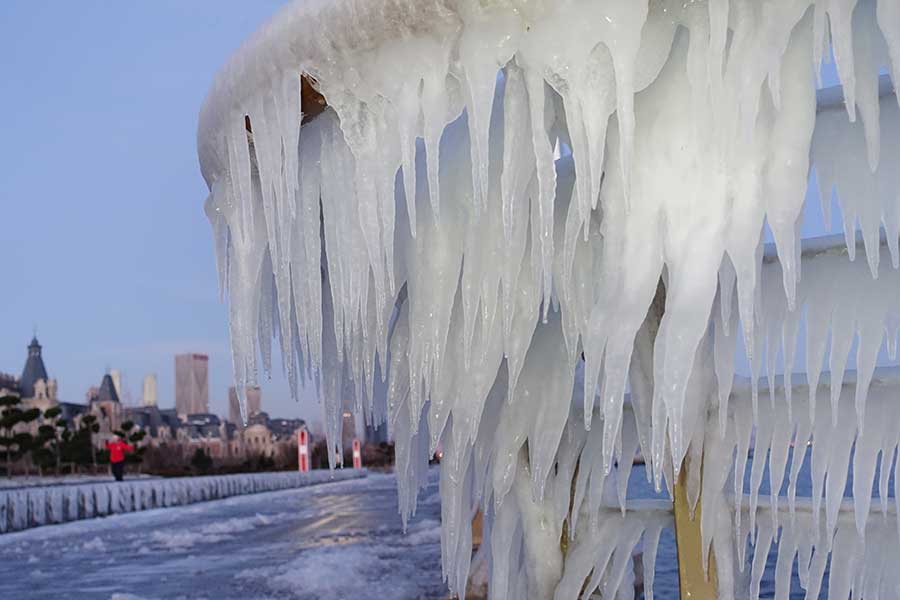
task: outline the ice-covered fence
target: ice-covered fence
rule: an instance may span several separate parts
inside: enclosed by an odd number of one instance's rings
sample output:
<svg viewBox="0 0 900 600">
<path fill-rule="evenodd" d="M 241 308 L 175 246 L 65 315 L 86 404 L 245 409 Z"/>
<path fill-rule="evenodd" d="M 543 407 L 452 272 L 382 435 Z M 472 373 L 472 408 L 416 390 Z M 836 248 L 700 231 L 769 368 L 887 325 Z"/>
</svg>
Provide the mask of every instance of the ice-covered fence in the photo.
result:
<svg viewBox="0 0 900 600">
<path fill-rule="evenodd" d="M 900 421 L 897 417 L 897 400 L 900 396 L 900 367 L 883 367 L 863 375 L 850 371 L 841 374 L 840 384 L 831 372 L 817 378 L 814 386 L 802 375 L 772 377 L 768 390 L 755 400 L 750 382 L 738 379 L 732 391 L 724 432 L 714 411 L 710 413 L 704 445 L 701 517 L 704 553 L 713 545 L 718 563 L 719 598 L 735 598 L 741 575 L 723 565 L 750 565 L 750 598 L 759 598 L 760 582 L 773 541 L 777 542 L 775 576 L 777 599 L 789 588 L 795 558 L 801 587 L 808 590 L 807 598 L 817 598 L 826 576 L 831 598 L 846 598 L 852 585 L 855 598 L 896 597 L 898 577 L 894 566 L 900 542 L 896 483 L 899 463 L 894 459 L 900 439 Z M 867 400 L 862 422 L 857 422 L 858 381 L 865 381 Z M 747 556 L 749 539 L 754 548 Z"/>
<path fill-rule="evenodd" d="M 0 490 L 8 490 L 35 487 L 51 487 L 60 486 L 81 485 L 93 483 L 109 483 L 110 477 L 108 473 L 92 475 L 85 474 L 52 476 L 51 475 L 37 476 L 18 476 L 14 478 L 0 478 Z M 128 479 L 136 479 L 140 480 L 158 478 L 158 476 L 143 474 L 131 474 Z"/>
<path fill-rule="evenodd" d="M 308 473 L 284 472 L 163 479 L 154 479 L 46 487 L 35 487 L 0 491 L 0 534 L 38 526 L 156 508 L 178 506 L 242 495 L 304 487 L 321 483 L 365 477 L 365 470 L 322 470 Z"/>
<path fill-rule="evenodd" d="M 866 422 L 869 383 L 881 346 L 896 349 L 900 283 L 898 174 L 900 112 L 890 96 L 900 82 L 900 4 L 895 0 L 800 0 L 793 2 L 586 0 L 529 3 L 519 0 L 296 0 L 245 43 L 218 75 L 200 114 L 198 147 L 223 292 L 227 292 L 236 389 L 242 390 L 271 367 L 275 339 L 296 395 L 302 374 L 315 379 L 323 400 L 326 439 L 339 446 L 348 395 L 358 421 L 389 423 L 396 446 L 399 497 L 404 518 L 413 511 L 431 453 L 441 444 L 442 557 L 451 594 L 465 590 L 471 561 L 470 508 L 480 502 L 492 535 L 491 578 L 508 584 L 491 586 L 492 597 L 572 598 L 593 593 L 576 561 L 557 541 L 565 525 L 577 546 L 579 510 L 599 519 L 609 473 L 626 481 L 631 458 L 624 441 L 640 446 L 657 488 L 685 473 L 687 498 L 693 508 L 705 487 L 702 516 L 723 534 L 715 546 L 721 599 L 734 598 L 728 567 L 735 536 L 716 521 L 731 514 L 707 505 L 721 500 L 734 452 L 706 453 L 728 427 L 737 334 L 741 331 L 754 375 L 763 366 L 774 376 L 778 347 L 789 382 L 795 358 L 805 353 L 813 401 L 827 344 L 833 408 L 856 336 L 858 383 L 840 431 L 848 436 Z M 844 226 L 846 251 L 800 247 L 800 225 L 812 167 L 827 208 L 837 190 Z M 752 390 L 729 443 L 761 430 L 756 378 Z M 817 95 L 816 75 L 824 53 L 833 53 L 842 88 Z M 312 81 L 330 107 L 313 120 L 301 91 Z M 858 221 L 869 268 L 853 262 Z M 759 239 L 770 229 L 777 251 L 766 257 Z M 569 389 L 580 371 L 578 413 L 572 411 Z M 699 582 L 706 579 L 706 562 L 686 560 Z M 625 394 L 630 387 L 636 434 L 626 420 Z M 676 511 L 676 522 L 691 528 L 690 510 Z M 720 410 L 713 430 L 705 427 L 708 410 Z M 625 485 L 615 499 L 625 511 Z"/>
</svg>

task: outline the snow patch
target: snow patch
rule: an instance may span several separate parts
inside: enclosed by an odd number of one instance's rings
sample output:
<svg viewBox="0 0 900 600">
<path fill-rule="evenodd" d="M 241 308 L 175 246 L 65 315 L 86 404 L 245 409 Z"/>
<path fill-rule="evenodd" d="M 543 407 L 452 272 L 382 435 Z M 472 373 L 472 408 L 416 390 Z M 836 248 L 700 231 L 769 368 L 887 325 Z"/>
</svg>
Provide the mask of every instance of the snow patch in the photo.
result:
<svg viewBox="0 0 900 600">
<path fill-rule="evenodd" d="M 272 592 L 291 592 L 302 598 L 377 598 L 420 599 L 421 586 L 416 577 L 416 569 L 404 555 L 386 556 L 379 554 L 380 547 L 362 545 L 325 547 L 303 552 L 292 562 L 279 569 L 267 569 L 244 572 L 238 576 L 263 579 Z"/>
<path fill-rule="evenodd" d="M 94 538 L 87 542 L 82 545 L 82 550 L 91 551 L 102 551 L 106 549 L 106 546 L 102 539 L 98 537 L 94 537 Z"/>
</svg>

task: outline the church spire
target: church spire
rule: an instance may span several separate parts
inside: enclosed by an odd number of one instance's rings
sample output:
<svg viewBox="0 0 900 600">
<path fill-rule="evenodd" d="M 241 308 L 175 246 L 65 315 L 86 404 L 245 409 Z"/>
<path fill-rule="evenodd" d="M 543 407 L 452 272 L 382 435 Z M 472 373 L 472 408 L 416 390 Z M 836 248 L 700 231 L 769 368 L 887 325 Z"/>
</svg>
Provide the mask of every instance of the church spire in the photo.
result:
<svg viewBox="0 0 900 600">
<path fill-rule="evenodd" d="M 24 398 L 33 398 L 35 393 L 34 388 L 36 382 L 41 379 L 47 381 L 49 378 L 42 357 L 42 348 L 35 335 L 28 347 L 28 356 L 22 374 L 20 381 L 21 396 Z"/>
</svg>

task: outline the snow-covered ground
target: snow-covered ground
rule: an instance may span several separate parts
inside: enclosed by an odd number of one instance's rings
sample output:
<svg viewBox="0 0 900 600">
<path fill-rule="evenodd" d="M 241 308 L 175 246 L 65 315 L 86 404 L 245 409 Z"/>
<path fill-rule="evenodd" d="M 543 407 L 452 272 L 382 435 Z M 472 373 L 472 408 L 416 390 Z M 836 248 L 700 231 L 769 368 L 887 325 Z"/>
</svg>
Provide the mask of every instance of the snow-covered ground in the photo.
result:
<svg viewBox="0 0 900 600">
<path fill-rule="evenodd" d="M 400 600 L 443 597 L 445 591 L 440 572 L 440 512 L 435 474 L 407 534 L 403 534 L 397 511 L 396 480 L 390 475 L 369 474 L 366 479 L 239 497 L 181 507 L 145 511 L 32 529 L 0 536 L 0 598 L 21 599 L 58 597 L 94 599 L 270 599 L 368 598 Z"/>
</svg>

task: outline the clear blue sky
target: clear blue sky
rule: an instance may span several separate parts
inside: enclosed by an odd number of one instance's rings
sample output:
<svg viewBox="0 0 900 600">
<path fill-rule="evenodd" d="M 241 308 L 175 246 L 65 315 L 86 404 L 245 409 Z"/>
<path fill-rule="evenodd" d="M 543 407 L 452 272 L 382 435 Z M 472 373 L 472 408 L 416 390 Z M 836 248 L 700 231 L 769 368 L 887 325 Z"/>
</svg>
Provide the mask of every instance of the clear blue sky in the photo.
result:
<svg viewBox="0 0 900 600">
<path fill-rule="evenodd" d="M 83 402 L 86 388 L 99 383 L 107 367 L 123 370 L 127 390 L 139 401 L 143 376 L 153 371 L 158 374 L 160 405 L 173 406 L 174 354 L 190 350 L 210 354 L 210 398 L 213 411 L 225 412 L 231 374 L 225 306 L 219 302 L 210 229 L 201 208 L 208 191 L 199 173 L 196 151 L 196 114 L 217 69 L 241 42 L 285 2 L 281 0 L 146 0 L 121 2 L 93 0 L 5 0 L 0 3 L 0 104 L 5 142 L 0 146 L 0 261 L 3 292 L 0 297 L 0 371 L 20 374 L 26 357 L 26 347 L 36 325 L 50 375 L 58 379 L 63 401 Z M 264 384 L 263 405 L 275 415 L 317 418 L 320 410 L 311 395 L 298 406 L 291 398 L 279 370 L 275 380 Z"/>
</svg>

